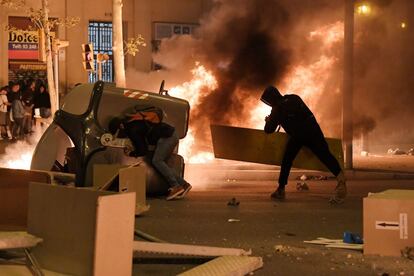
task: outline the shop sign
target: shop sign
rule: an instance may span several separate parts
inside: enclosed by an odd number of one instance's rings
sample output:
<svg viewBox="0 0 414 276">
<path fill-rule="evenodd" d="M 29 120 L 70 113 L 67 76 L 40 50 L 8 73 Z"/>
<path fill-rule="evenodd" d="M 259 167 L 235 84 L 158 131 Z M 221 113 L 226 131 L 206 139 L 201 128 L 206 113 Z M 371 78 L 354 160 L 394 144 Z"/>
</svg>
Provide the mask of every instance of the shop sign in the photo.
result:
<svg viewBox="0 0 414 276">
<path fill-rule="evenodd" d="M 9 59 L 16 60 L 22 59 L 27 60 L 39 60 L 39 33 L 36 31 L 14 30 L 9 30 L 9 45 L 8 49 L 9 55 Z"/>
</svg>

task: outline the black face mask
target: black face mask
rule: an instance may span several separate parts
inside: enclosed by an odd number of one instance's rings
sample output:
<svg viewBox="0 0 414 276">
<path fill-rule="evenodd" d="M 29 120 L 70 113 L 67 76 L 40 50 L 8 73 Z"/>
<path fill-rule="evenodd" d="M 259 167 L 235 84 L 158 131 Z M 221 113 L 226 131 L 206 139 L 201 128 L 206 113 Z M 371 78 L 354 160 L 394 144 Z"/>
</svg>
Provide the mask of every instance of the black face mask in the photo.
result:
<svg viewBox="0 0 414 276">
<path fill-rule="evenodd" d="M 282 99 L 283 97 L 278 90 L 278 89 L 272 86 L 268 86 L 264 91 L 261 97 L 261 101 L 270 106 L 274 106 L 278 104 Z"/>
</svg>

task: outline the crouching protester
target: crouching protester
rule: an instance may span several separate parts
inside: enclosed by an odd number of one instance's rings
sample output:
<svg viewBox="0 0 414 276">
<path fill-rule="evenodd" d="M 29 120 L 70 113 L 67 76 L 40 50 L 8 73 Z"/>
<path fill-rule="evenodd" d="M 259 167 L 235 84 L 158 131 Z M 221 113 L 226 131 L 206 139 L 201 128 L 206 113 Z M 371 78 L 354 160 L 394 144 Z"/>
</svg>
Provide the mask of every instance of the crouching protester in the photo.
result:
<svg viewBox="0 0 414 276">
<path fill-rule="evenodd" d="M 156 146 L 154 152 L 151 162 L 155 169 L 160 173 L 170 186 L 169 193 L 166 198 L 168 200 L 183 198 L 193 187 L 174 171 L 166 162 L 171 156 L 179 141 L 177 134 L 174 127 L 166 123 L 162 122 L 162 118 L 153 120 L 154 116 L 145 111 L 134 114 L 128 114 L 123 118 L 116 117 L 111 120 L 109 124 L 109 131 L 114 134 L 119 138 L 123 138 L 128 137 L 131 141 L 135 149 L 129 154 L 134 157 L 145 156 L 148 152 L 148 145 Z"/>
<path fill-rule="evenodd" d="M 335 204 L 343 203 L 347 193 L 346 183 L 344 174 L 338 162 L 330 151 L 321 129 L 313 114 L 300 97 L 294 94 L 282 96 L 276 87 L 270 86 L 264 90 L 260 100 L 272 107 L 271 114 L 265 118 L 266 123 L 264 129 L 265 133 L 271 133 L 275 132 L 278 126 L 282 126 L 285 132 L 290 136 L 283 156 L 279 178 L 279 185 L 275 192 L 271 193 L 271 198 L 277 200 L 285 200 L 285 187 L 288 182 L 288 178 L 292 164 L 295 158 L 302 146 L 308 147 L 336 177 L 338 182 L 336 186 L 334 195 L 329 199 L 330 203 Z"/>
</svg>

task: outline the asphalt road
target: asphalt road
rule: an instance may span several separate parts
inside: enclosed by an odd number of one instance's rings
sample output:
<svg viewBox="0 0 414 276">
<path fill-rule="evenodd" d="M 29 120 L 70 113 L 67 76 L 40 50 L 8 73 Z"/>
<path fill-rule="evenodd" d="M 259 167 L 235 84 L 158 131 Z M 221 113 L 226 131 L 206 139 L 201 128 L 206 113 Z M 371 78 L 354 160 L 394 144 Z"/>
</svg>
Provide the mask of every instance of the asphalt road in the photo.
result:
<svg viewBox="0 0 414 276">
<path fill-rule="evenodd" d="M 362 199 L 370 192 L 378 192 L 391 188 L 414 189 L 414 180 L 404 180 L 348 181 L 349 196 L 345 204 L 338 206 L 329 206 L 328 199 L 335 185 L 334 181 L 308 181 L 310 191 L 296 191 L 296 181 L 291 181 L 288 187 L 287 201 L 282 203 L 271 201 L 268 194 L 274 189 L 273 182 L 251 181 L 215 182 L 201 188 L 195 188 L 184 200 L 168 201 L 161 199 L 149 199 L 150 211 L 143 216 L 136 219 L 136 227 L 161 239 L 175 243 L 179 243 L 252 249 L 254 256 L 263 256 L 264 266 L 254 275 L 387 275 L 414 275 L 414 261 L 398 257 L 365 256 L 360 252 L 342 249 L 329 249 L 322 246 L 306 244 L 302 241 L 323 237 L 341 240 L 344 230 L 362 234 Z M 149 259 L 139 255 L 134 266 L 134 275 L 175 275 L 193 267 L 202 260 L 182 259 Z M 227 202 L 234 197 L 241 203 L 238 207 L 227 206 Z M 231 218 L 241 220 L 238 222 L 227 222 Z M 274 250 L 277 245 L 282 251 Z"/>
</svg>

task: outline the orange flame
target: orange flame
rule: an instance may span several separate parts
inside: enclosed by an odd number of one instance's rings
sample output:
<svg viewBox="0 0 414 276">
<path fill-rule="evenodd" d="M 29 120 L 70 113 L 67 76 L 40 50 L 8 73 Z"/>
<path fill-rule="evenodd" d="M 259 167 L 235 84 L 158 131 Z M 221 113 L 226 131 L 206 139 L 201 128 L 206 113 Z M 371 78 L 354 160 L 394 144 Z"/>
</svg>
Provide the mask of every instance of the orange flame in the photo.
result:
<svg viewBox="0 0 414 276">
<path fill-rule="evenodd" d="M 315 106 L 324 89 L 328 79 L 330 70 L 337 59 L 335 56 L 329 55 L 329 51 L 335 43 L 343 40 L 343 22 L 337 22 L 320 28 L 309 33 L 308 40 L 320 39 L 322 43 L 321 52 L 321 56 L 314 62 L 310 64 L 299 64 L 293 67 L 285 79 L 279 86 L 281 90 L 290 93 L 295 93 L 301 96 L 311 109 Z M 197 109 L 200 102 L 200 98 L 217 88 L 217 82 L 212 72 L 207 70 L 204 66 L 197 62 L 192 72 L 193 78 L 188 82 L 170 89 L 171 95 L 185 99 L 189 102 L 192 109 Z M 193 163 L 204 163 L 214 159 L 213 153 L 209 152 L 199 152 L 195 147 L 195 143 L 191 124 L 186 139 L 180 142 L 179 154 L 185 158 L 186 162 Z M 248 99 L 252 110 L 247 123 L 247 127 L 258 128 L 263 128 L 265 116 L 270 114 L 271 108 L 257 99 Z M 339 89 L 333 92 L 338 93 Z"/>
<path fill-rule="evenodd" d="M 0 158 L 0 167 L 29 170 L 31 165 L 32 156 L 34 152 L 36 146 L 42 135 L 45 130 L 45 128 L 40 127 L 36 127 L 33 135 L 24 139 L 25 140 L 20 140 L 15 143 L 8 145 L 5 150 L 5 154 Z"/>
<path fill-rule="evenodd" d="M 200 97 L 217 88 L 217 82 L 211 71 L 206 70 L 206 68 L 198 62 L 196 62 L 195 67 L 191 72 L 193 76 L 191 80 L 169 90 L 169 93 L 173 96 L 185 99 L 189 102 L 192 109 L 197 109 L 200 102 Z M 179 154 L 183 156 L 187 163 L 204 163 L 214 159 L 214 155 L 210 152 L 199 152 L 194 147 L 195 144 L 194 137 L 191 125 L 190 128 L 185 138 L 180 143 L 179 150 Z"/>
</svg>

